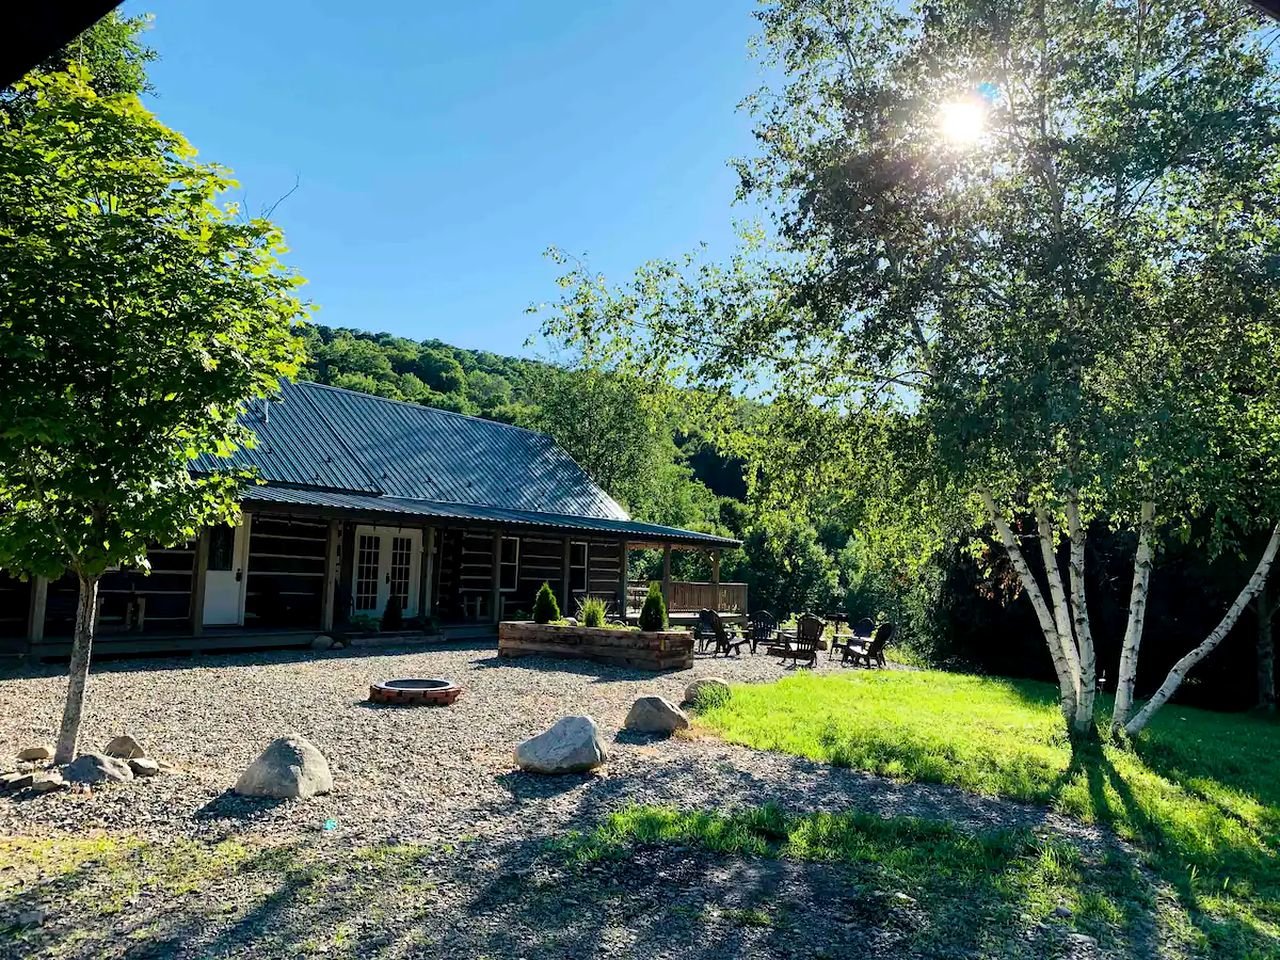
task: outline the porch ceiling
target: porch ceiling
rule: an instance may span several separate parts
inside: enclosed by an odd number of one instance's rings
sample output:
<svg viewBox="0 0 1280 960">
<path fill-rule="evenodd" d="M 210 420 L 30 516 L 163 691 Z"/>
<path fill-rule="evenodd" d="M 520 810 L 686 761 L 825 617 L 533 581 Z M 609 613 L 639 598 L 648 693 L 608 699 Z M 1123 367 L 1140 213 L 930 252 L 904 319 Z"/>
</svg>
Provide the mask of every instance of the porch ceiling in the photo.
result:
<svg viewBox="0 0 1280 960">
<path fill-rule="evenodd" d="M 258 504 L 286 507 L 292 512 L 343 518 L 385 520 L 402 523 L 411 517 L 451 525 L 481 525 L 504 528 L 514 526 L 559 533 L 580 532 L 627 538 L 631 542 L 661 544 L 667 543 L 710 549 L 739 546 L 739 541 L 703 533 L 635 521 L 515 510 L 481 505 L 450 503 L 359 493 L 268 485 L 248 488 L 242 496 L 247 507 Z"/>
</svg>

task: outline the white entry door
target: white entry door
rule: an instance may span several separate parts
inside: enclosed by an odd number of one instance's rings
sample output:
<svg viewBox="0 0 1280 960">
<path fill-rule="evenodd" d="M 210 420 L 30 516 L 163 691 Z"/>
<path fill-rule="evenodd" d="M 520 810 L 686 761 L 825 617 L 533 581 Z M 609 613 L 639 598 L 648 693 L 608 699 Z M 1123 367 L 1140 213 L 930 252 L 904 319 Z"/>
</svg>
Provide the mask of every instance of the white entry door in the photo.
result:
<svg viewBox="0 0 1280 960">
<path fill-rule="evenodd" d="M 362 526 L 355 529 L 352 592 L 354 614 L 381 617 L 391 596 L 399 597 L 403 617 L 418 615 L 420 568 L 422 545 L 421 530 L 407 530 L 391 527 Z"/>
<path fill-rule="evenodd" d="M 250 517 L 246 515 L 241 525 L 233 528 L 221 524 L 209 529 L 208 551 L 203 614 L 203 624 L 208 625 L 243 625 L 245 575 Z"/>
</svg>

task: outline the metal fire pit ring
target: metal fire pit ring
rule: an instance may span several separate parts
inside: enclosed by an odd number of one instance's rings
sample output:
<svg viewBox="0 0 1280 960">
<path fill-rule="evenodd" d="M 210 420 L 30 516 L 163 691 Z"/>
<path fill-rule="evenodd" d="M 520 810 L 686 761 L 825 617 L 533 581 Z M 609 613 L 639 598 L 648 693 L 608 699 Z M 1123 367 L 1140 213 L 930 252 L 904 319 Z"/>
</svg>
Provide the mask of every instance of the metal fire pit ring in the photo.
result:
<svg viewBox="0 0 1280 960">
<path fill-rule="evenodd" d="M 421 679 L 407 678 L 385 680 L 371 684 L 368 698 L 370 702 L 387 704 L 408 705 L 426 705 L 443 706 L 452 704 L 462 692 L 462 688 L 452 681 L 442 678 L 431 678 Z"/>
</svg>

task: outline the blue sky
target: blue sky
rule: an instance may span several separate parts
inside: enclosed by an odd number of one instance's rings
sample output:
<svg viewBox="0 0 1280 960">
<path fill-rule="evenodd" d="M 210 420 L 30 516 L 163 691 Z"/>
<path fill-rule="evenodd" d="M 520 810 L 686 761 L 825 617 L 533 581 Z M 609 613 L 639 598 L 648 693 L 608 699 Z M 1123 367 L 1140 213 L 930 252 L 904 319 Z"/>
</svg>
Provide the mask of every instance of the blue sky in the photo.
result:
<svg viewBox="0 0 1280 960">
<path fill-rule="evenodd" d="M 315 321 L 516 354 L 536 326 L 524 307 L 555 296 L 554 269 L 540 254 L 550 243 L 586 256 L 592 267 L 620 280 L 646 258 L 679 254 L 706 240 L 716 252 L 730 247 L 733 221 L 747 214 L 731 205 L 736 180 L 726 161 L 751 150 L 748 119 L 735 105 L 760 84 L 761 68 L 746 52 L 754 27 L 752 0 L 509 0 L 448 4 L 398 0 L 364 3 L 280 0 L 144 3 L 128 0 L 124 11 L 155 13 L 148 40 L 161 57 L 152 67 L 155 112 L 190 139 L 204 158 L 233 168 L 250 211 L 258 212 L 300 181 L 300 188 L 275 211 L 291 246 L 290 262 L 310 281 L 305 292 L 318 306 Z"/>
</svg>

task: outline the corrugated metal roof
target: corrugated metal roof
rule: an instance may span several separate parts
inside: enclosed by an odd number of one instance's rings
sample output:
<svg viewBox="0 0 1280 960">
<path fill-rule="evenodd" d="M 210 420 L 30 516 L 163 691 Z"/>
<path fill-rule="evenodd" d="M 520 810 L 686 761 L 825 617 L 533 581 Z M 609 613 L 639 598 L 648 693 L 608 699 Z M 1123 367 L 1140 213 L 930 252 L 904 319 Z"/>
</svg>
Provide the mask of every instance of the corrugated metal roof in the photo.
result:
<svg viewBox="0 0 1280 960">
<path fill-rule="evenodd" d="M 712 546 L 736 545 L 736 541 L 675 528 L 636 522 L 546 435 L 518 427 L 319 384 L 285 382 L 279 400 L 252 408 L 242 420 L 259 438 L 256 448 L 240 450 L 229 459 L 201 458 L 194 467 L 203 471 L 240 467 L 254 468 L 266 485 L 246 490 L 245 501 L 450 520 L 526 525 Z"/>
<path fill-rule="evenodd" d="M 712 535 L 630 520 L 585 517 L 532 511 L 518 511 L 495 507 L 437 502 L 406 498 L 326 490 L 304 489 L 267 485 L 245 490 L 244 499 L 247 504 L 261 503 L 311 508 L 319 511 L 465 522 L 477 522 L 502 526 L 527 526 L 545 529 L 622 536 L 637 540 L 660 542 L 668 541 L 703 546 L 737 546 L 737 541 Z"/>
</svg>

